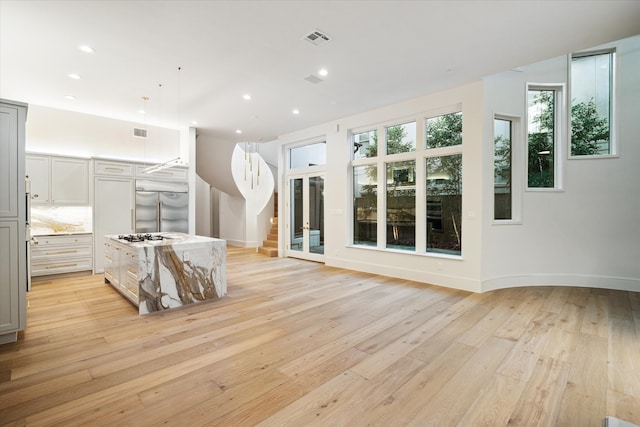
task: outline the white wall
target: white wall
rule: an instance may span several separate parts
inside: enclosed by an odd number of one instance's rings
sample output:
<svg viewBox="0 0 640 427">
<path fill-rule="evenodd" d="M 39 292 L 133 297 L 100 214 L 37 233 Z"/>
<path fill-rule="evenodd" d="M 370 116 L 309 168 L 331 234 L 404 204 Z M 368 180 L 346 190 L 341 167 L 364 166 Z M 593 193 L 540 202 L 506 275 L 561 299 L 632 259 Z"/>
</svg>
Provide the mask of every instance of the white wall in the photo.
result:
<svg viewBox="0 0 640 427">
<path fill-rule="evenodd" d="M 196 178 L 196 190 L 195 195 L 196 199 L 195 222 L 196 220 L 195 229 L 195 234 L 205 236 L 212 237 L 212 220 L 211 222 L 212 214 L 211 209 L 212 205 L 211 200 L 211 186 L 203 180 L 198 175 Z"/>
<path fill-rule="evenodd" d="M 281 188 L 285 188 L 284 159 L 287 144 L 313 139 L 327 139 L 327 157 L 325 189 L 325 257 L 327 265 L 365 271 L 479 292 L 481 269 L 482 177 L 482 81 L 436 94 L 417 98 L 280 137 L 279 182 Z M 430 111 L 439 110 L 457 104 L 462 105 L 463 119 L 463 200 L 462 241 L 463 255 L 462 259 L 392 252 L 349 246 L 351 232 L 349 166 L 352 149 L 348 134 L 349 130 L 424 113 L 426 117 Z M 281 248 L 286 234 L 286 222 L 280 221 Z M 284 218 L 283 208 L 285 195 L 281 195 L 279 217 Z"/>
<path fill-rule="evenodd" d="M 219 206 L 219 218 L 220 238 L 226 240 L 230 245 L 244 247 L 246 246 L 246 200 L 241 196 L 232 196 L 224 192 L 220 192 L 218 200 Z"/>
<path fill-rule="evenodd" d="M 567 159 L 568 141 L 565 133 L 561 164 L 563 188 L 559 191 L 525 191 L 526 127 L 526 82 L 567 84 L 568 58 L 564 56 L 488 77 L 484 81 L 399 103 L 279 137 L 278 183 L 283 187 L 286 181 L 285 158 L 287 145 L 302 141 L 327 139 L 327 153 L 325 200 L 325 252 L 327 265 L 364 271 L 473 291 L 484 291 L 506 287 L 550 284 L 640 290 L 640 144 L 637 139 L 640 132 L 640 35 L 609 45 L 617 48 L 617 125 L 619 157 L 604 159 Z M 434 256 L 409 254 L 349 246 L 351 231 L 349 173 L 350 146 L 348 131 L 458 104 L 463 106 L 463 258 L 456 260 Z M 519 136 L 513 151 L 520 156 L 513 161 L 516 175 L 514 191 L 517 204 L 514 210 L 521 213 L 518 221 L 508 225 L 495 225 L 493 219 L 493 113 L 507 114 L 521 118 Z M 286 224 L 280 221 L 280 249 L 284 248 Z M 278 215 L 284 219 L 284 194 Z"/>
<path fill-rule="evenodd" d="M 210 208 L 211 216 L 210 220 L 211 224 L 211 236 L 213 237 L 220 238 L 220 196 L 222 192 L 211 185 L 210 190 L 211 210 Z"/>
<path fill-rule="evenodd" d="M 158 128 L 142 124 L 123 121 L 34 105 L 30 105 L 26 125 L 26 151 L 82 157 L 101 157 L 155 163 L 169 160 L 180 156 L 180 134 L 177 130 Z M 133 127 L 149 129 L 147 140 L 133 136 Z"/>
<path fill-rule="evenodd" d="M 505 72 L 485 79 L 485 129 L 484 140 L 485 176 L 483 195 L 485 202 L 485 219 L 483 229 L 482 290 L 533 284 L 554 284 L 640 290 L 640 175 L 640 100 L 640 36 L 607 45 L 617 48 L 617 114 L 619 157 L 592 159 L 567 159 L 568 144 L 566 133 L 562 139 L 564 156 L 559 159 L 563 168 L 564 189 L 558 192 L 535 192 L 516 189 L 522 193 L 522 222 L 514 225 L 494 225 L 491 220 L 493 213 L 491 202 L 493 189 L 492 140 L 493 111 L 522 117 L 526 124 L 525 97 L 525 82 L 546 83 L 567 83 L 568 58 L 564 56 L 521 68 L 522 72 Z M 520 175 L 525 183 L 525 161 L 522 155 L 513 173 Z M 516 143 L 526 147 L 526 138 L 523 127 Z"/>
</svg>

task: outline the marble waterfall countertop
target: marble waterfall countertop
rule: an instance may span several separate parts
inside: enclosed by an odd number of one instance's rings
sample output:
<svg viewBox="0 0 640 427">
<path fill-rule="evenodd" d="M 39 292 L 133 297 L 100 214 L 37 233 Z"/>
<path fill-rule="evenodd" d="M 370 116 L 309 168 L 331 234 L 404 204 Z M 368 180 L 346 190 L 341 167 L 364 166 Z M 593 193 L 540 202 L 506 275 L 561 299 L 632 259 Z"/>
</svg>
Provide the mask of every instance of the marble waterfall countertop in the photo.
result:
<svg viewBox="0 0 640 427">
<path fill-rule="evenodd" d="M 125 246 L 130 256 L 124 260 L 126 266 L 122 269 L 122 262 L 112 257 L 111 261 L 119 265 L 118 270 L 124 271 L 128 281 L 136 271 L 138 308 L 141 315 L 214 299 L 225 296 L 227 292 L 226 271 L 226 240 L 174 232 L 153 233 L 162 236 L 164 240 L 147 240 L 139 242 L 128 242 L 117 235 L 109 235 L 105 237 Z M 125 293 L 111 282 L 120 292 Z M 122 288 L 122 278 L 118 282 Z"/>
</svg>

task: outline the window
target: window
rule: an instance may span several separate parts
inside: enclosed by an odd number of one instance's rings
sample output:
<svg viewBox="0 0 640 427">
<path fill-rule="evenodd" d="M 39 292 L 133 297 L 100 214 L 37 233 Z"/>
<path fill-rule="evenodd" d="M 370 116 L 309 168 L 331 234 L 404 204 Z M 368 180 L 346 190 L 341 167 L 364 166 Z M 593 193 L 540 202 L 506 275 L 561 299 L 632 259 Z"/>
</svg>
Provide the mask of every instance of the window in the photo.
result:
<svg viewBox="0 0 640 427">
<path fill-rule="evenodd" d="M 527 92 L 527 106 L 528 124 L 527 129 L 528 145 L 527 168 L 527 180 L 528 188 L 558 188 L 557 175 L 557 161 L 559 150 L 557 139 L 560 134 L 560 111 L 562 111 L 562 91 L 560 86 L 529 86 Z"/>
<path fill-rule="evenodd" d="M 497 117 L 494 120 L 494 219 L 499 220 L 512 220 L 512 145 L 513 125 L 511 120 Z"/>
<path fill-rule="evenodd" d="M 356 159 L 373 157 L 377 156 L 377 130 L 358 133 L 353 135 L 354 156 L 352 157 Z"/>
<path fill-rule="evenodd" d="M 571 58 L 571 117 L 571 137 L 570 156 L 594 156 L 615 154 L 612 143 L 611 127 L 612 117 L 612 95 L 614 54 L 613 50 L 575 54 Z"/>
<path fill-rule="evenodd" d="M 460 255 L 462 243 L 461 238 L 462 232 L 461 228 L 462 182 L 462 153 L 448 156 L 431 157 L 426 159 L 426 210 L 427 214 L 426 241 L 426 252 L 431 252 Z"/>
<path fill-rule="evenodd" d="M 411 121 L 388 124 L 381 124 L 374 129 L 352 132 L 353 154 L 352 166 L 353 178 L 353 223 L 352 241 L 354 245 L 375 247 L 383 250 L 387 249 L 409 251 L 421 254 L 440 254 L 460 256 L 462 244 L 462 112 L 454 112 L 426 117 L 420 116 Z M 378 152 L 377 135 L 385 135 L 382 148 Z"/>
<path fill-rule="evenodd" d="M 297 147 L 290 149 L 290 169 L 303 168 L 320 165 L 326 165 L 326 141 L 321 142 Z"/>
<path fill-rule="evenodd" d="M 413 122 L 391 126 L 386 128 L 386 140 L 387 154 L 394 154 L 416 151 L 416 123 Z"/>
<path fill-rule="evenodd" d="M 415 250 L 415 174 L 415 160 L 410 161 L 394 162 L 386 164 L 387 177 L 386 186 L 386 217 L 387 237 L 386 235 L 387 248 L 393 248 L 407 250 Z"/>
<path fill-rule="evenodd" d="M 457 112 L 427 119 L 425 122 L 426 148 L 437 148 L 458 145 L 462 144 L 462 131 L 461 127 L 462 121 L 462 112 Z"/>
<path fill-rule="evenodd" d="M 357 245 L 377 246 L 377 165 L 368 165 L 366 166 L 358 166 L 353 168 L 353 243 Z"/>
</svg>

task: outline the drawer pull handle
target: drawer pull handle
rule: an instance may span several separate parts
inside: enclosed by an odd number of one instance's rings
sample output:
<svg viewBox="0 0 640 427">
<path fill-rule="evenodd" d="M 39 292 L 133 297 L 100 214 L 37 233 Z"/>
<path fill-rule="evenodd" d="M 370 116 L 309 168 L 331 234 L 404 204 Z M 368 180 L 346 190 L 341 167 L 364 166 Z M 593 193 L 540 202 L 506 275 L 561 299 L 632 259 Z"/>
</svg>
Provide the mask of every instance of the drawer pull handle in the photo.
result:
<svg viewBox="0 0 640 427">
<path fill-rule="evenodd" d="M 105 170 L 114 171 L 120 171 L 120 172 L 124 170 L 123 168 L 113 167 L 106 167 Z"/>
<path fill-rule="evenodd" d="M 47 266 L 44 268 L 49 269 L 61 268 L 70 267 L 74 267 L 78 265 L 75 263 L 72 264 L 60 264 Z"/>
<path fill-rule="evenodd" d="M 59 251 L 54 251 L 46 252 L 46 255 L 65 254 L 70 253 L 76 253 L 79 251 L 75 250 L 61 250 Z"/>
</svg>

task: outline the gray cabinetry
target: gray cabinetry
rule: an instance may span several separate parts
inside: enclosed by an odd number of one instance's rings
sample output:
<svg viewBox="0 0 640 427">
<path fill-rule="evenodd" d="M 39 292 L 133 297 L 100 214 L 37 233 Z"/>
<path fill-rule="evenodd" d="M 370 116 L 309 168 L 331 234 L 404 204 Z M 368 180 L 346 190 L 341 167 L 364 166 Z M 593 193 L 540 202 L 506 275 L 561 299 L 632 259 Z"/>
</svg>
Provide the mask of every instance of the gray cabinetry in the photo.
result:
<svg viewBox="0 0 640 427">
<path fill-rule="evenodd" d="M 37 244 L 32 245 L 32 276 L 37 276 L 88 271 L 90 272 L 93 268 L 93 240 L 91 234 L 87 235 L 73 235 L 39 236 L 36 239 Z"/>
<path fill-rule="evenodd" d="M 65 205 L 86 206 L 90 205 L 89 184 L 89 160 L 80 158 L 53 156 L 34 154 L 27 154 L 26 159 L 26 172 L 31 181 L 32 204 L 37 205 Z"/>
<path fill-rule="evenodd" d="M 26 328 L 26 309 L 27 265 L 26 212 L 24 149 L 25 125 L 27 108 L 26 104 L 9 101 L 0 100 L 0 344 L 17 341 L 17 332 Z"/>
<path fill-rule="evenodd" d="M 105 281 L 109 283 L 119 292 L 132 302 L 133 304 L 138 305 L 138 293 L 139 289 L 138 272 L 138 255 L 136 250 L 127 245 L 121 244 L 111 239 L 106 239 L 104 246 L 104 252 L 105 256 L 104 265 L 104 271 Z"/>
<path fill-rule="evenodd" d="M 125 176 L 99 176 L 96 166 L 94 201 L 94 227 L 95 245 L 94 270 L 96 274 L 104 271 L 104 261 L 105 235 L 129 234 L 134 232 L 134 180 Z M 115 172 L 120 169 L 127 170 L 133 166 L 124 164 L 119 165 L 110 164 L 107 172 Z"/>
</svg>

